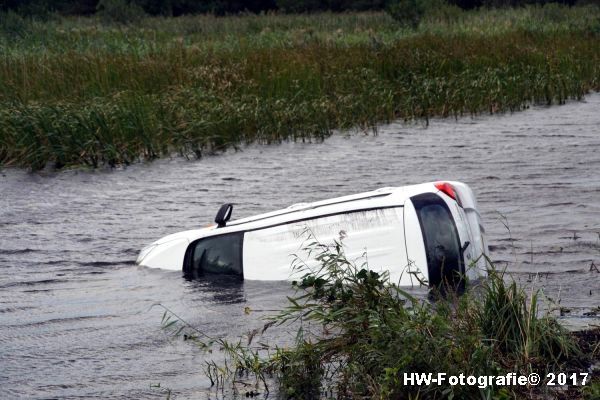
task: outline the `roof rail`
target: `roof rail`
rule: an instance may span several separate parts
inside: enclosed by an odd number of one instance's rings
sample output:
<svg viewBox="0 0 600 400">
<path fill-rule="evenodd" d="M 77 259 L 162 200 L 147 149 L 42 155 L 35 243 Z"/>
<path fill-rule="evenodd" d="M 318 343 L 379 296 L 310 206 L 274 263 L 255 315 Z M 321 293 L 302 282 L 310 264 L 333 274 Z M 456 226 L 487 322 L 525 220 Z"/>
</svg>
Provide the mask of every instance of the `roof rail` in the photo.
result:
<svg viewBox="0 0 600 400">
<path fill-rule="evenodd" d="M 334 205 L 357 201 L 379 198 L 387 196 L 391 194 L 391 192 L 378 193 L 377 191 L 364 193 L 364 196 L 353 198 L 346 198 L 351 196 L 342 197 L 337 199 L 337 201 L 323 201 L 312 203 L 297 203 L 290 206 L 277 212 L 275 212 L 249 219 L 242 219 L 229 223 L 228 226 L 239 225 L 237 224 L 254 222 L 266 219 L 301 211 Z M 330 200 L 336 200 L 335 198 Z"/>
</svg>

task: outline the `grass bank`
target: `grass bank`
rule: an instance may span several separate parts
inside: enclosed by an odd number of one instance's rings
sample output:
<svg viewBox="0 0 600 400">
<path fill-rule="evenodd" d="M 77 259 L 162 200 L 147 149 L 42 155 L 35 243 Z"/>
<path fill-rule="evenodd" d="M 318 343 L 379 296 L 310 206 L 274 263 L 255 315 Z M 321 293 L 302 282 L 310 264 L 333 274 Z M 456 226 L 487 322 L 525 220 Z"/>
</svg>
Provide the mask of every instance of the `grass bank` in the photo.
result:
<svg viewBox="0 0 600 400">
<path fill-rule="evenodd" d="M 24 20 L 14 15 L 0 19 L 0 165 L 40 169 L 51 163 L 57 167 L 77 165 L 115 165 L 177 153 L 193 157 L 252 142 L 269 143 L 284 140 L 321 140 L 334 129 L 369 128 L 396 119 L 409 119 L 519 110 L 533 102 L 551 104 L 582 98 L 588 91 L 600 89 L 600 7 L 547 7 L 443 13 L 428 16 L 417 30 L 402 28 L 384 13 L 243 16 L 222 18 L 206 16 L 174 18 L 147 18 L 128 26 L 105 24 L 92 18 L 51 19 L 45 22 Z"/>
<path fill-rule="evenodd" d="M 218 389 L 239 390 L 248 396 L 268 390 L 270 384 L 284 399 L 514 399 L 596 399 L 600 389 L 597 371 L 590 373 L 589 367 L 600 360 L 600 331 L 569 334 L 550 313 L 540 311 L 540 303 L 545 297 L 538 291 L 528 293 L 491 267 L 487 280 L 475 286 L 462 296 L 437 296 L 436 301 L 417 299 L 389 281 L 388 275 L 372 272 L 364 259 L 353 262 L 346 259 L 341 244 L 325 245 L 313 241 L 306 250 L 318 260 L 320 266 L 309 269 L 302 261 L 294 264 L 305 276 L 293 284 L 298 290 L 281 313 L 271 318 L 262 330 L 249 333 L 246 338 L 234 341 L 208 337 L 165 312 L 162 325 L 175 335 L 198 344 L 203 350 L 222 349 L 227 357 L 223 363 L 207 362 L 203 370 Z M 486 377 L 539 375 L 544 383 L 539 385 L 519 385 L 494 378 L 472 384 L 451 384 L 448 378 L 443 382 L 406 383 L 403 375 L 413 373 L 430 373 L 434 375 Z M 295 342 L 288 347 L 268 346 L 264 337 L 272 325 L 293 323 L 298 328 Z M 562 374 L 561 384 L 547 385 L 553 375 Z"/>
</svg>

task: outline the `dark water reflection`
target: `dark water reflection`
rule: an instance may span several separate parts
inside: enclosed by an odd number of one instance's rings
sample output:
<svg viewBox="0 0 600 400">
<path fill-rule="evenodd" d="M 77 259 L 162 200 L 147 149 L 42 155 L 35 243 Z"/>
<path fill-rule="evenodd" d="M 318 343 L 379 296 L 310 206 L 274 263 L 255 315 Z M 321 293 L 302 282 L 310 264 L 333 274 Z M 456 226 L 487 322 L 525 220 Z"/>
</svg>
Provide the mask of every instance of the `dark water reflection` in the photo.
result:
<svg viewBox="0 0 600 400">
<path fill-rule="evenodd" d="M 571 311 L 563 321 L 577 327 L 600 321 L 583 314 L 600 305 L 600 274 L 588 271 L 592 262 L 600 266 L 600 94 L 593 94 L 583 102 L 548 108 L 538 108 L 512 115 L 433 121 L 428 128 L 395 124 L 383 126 L 378 135 L 335 135 L 324 144 L 290 143 L 274 146 L 251 146 L 243 151 L 193 162 L 175 159 L 136 165 L 123 170 L 75 171 L 37 175 L 15 170 L 3 171 L 0 176 L 0 380 L 4 398 L 94 397 L 111 398 L 165 398 L 164 392 L 149 385 L 160 383 L 184 398 L 205 397 L 208 384 L 199 369 L 205 357 L 187 343 L 169 340 L 159 329 L 163 310 L 151 305 L 160 302 L 208 334 L 234 336 L 263 325 L 261 318 L 282 306 L 289 291 L 288 283 L 186 281 L 179 273 L 138 268 L 132 263 L 141 247 L 158 237 L 181 230 L 200 227 L 211 221 L 220 204 L 226 201 L 235 203 L 234 217 L 246 216 L 293 204 L 378 188 L 442 179 L 460 180 L 469 183 L 478 196 L 494 258 L 526 286 L 531 279 Z M 285 327 L 275 331 L 270 340 L 281 340 L 291 334 Z M 245 306 L 253 310 L 248 316 L 244 311 Z"/>
</svg>

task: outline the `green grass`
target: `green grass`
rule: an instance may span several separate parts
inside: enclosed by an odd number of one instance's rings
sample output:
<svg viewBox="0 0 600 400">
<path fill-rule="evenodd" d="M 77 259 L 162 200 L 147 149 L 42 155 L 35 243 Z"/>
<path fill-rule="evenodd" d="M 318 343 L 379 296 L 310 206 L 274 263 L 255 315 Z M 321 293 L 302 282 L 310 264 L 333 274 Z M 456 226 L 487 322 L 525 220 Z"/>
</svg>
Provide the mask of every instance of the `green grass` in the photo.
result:
<svg viewBox="0 0 600 400">
<path fill-rule="evenodd" d="M 305 275 L 292 285 L 298 290 L 282 312 L 270 319 L 263 330 L 249 333 L 246 341 L 240 338 L 237 342 L 211 338 L 165 312 L 162 326 L 175 334 L 200 345 L 203 350 L 222 349 L 227 356 L 223 364 L 208 360 L 204 371 L 217 388 L 240 387 L 251 392 L 268 390 L 268 383 L 277 388 L 282 398 L 297 399 L 337 398 L 342 399 L 461 399 L 562 398 L 591 398 L 598 386 L 589 375 L 586 387 L 571 387 L 568 392 L 544 386 L 453 386 L 447 383 L 417 386 L 403 385 L 404 373 L 425 373 L 473 376 L 500 376 L 512 372 L 522 376 L 534 372 L 543 377 L 548 373 L 587 373 L 587 367 L 599 358 L 597 344 L 582 348 L 578 339 L 563 329 L 552 315 L 538 311 L 538 304 L 543 298 L 540 292 L 527 293 L 508 277 L 490 267 L 488 279 L 476 285 L 468 285 L 467 294 L 438 296 L 436 301 L 415 298 L 391 282 L 387 273 L 380 274 L 370 271 L 366 261 L 351 262 L 345 256 L 341 244 L 326 245 L 314 241 L 305 248 L 318 262 L 318 266 L 310 269 L 300 259 L 293 267 Z M 266 346 L 265 334 L 274 324 L 297 328 L 295 344 L 286 347 Z"/>
<path fill-rule="evenodd" d="M 519 110 L 533 102 L 553 104 L 583 97 L 588 91 L 600 89 L 600 7 L 547 7 L 430 14 L 416 31 L 399 27 L 384 13 L 296 15 L 252 15 L 222 18 L 203 16 L 175 18 L 146 18 L 131 26 L 104 24 L 93 18 L 57 18 L 44 22 L 23 20 L 14 15 L 0 19 L 0 165 L 40 169 L 51 163 L 58 167 L 80 165 L 125 164 L 175 153 L 193 157 L 252 142 L 269 143 L 284 140 L 323 139 L 335 129 L 371 128 L 385 121 Z"/>
</svg>

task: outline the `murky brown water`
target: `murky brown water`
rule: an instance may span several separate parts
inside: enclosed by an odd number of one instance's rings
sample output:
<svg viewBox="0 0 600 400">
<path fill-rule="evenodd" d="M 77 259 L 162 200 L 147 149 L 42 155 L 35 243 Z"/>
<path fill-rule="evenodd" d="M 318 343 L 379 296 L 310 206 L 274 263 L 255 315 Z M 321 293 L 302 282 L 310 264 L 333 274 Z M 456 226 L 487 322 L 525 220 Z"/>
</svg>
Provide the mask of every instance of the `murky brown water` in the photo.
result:
<svg viewBox="0 0 600 400">
<path fill-rule="evenodd" d="M 592 94 L 584 101 L 551 108 L 537 108 L 511 115 L 432 121 L 431 126 L 393 124 L 382 127 L 378 135 L 335 135 L 323 144 L 289 143 L 273 146 L 252 146 L 240 152 L 194 161 L 175 159 L 136 165 L 123 170 L 71 171 L 41 175 L 11 169 L 0 173 L 0 382 L 3 398 L 154 398 L 165 398 L 165 392 L 149 386 L 158 383 L 182 397 L 206 397 L 208 382 L 199 370 L 204 356 L 187 343 L 170 341 L 160 330 L 161 310 L 150 306 L 159 301 L 199 327 L 212 335 L 236 334 L 261 325 L 261 310 L 245 316 L 244 307 L 260 310 L 279 308 L 288 292 L 288 283 L 245 282 L 239 285 L 184 281 L 178 273 L 145 269 L 132 265 L 139 249 L 149 242 L 171 232 L 200 227 L 211 221 L 220 203 L 235 202 L 234 218 L 277 209 L 293 203 L 316 200 L 378 188 L 443 179 L 466 181 L 476 192 L 489 236 L 493 258 L 524 284 L 537 272 L 538 285 L 570 311 L 563 321 L 573 326 L 600 324 L 600 319 L 583 315 L 600 304 L 600 273 L 588 271 L 592 262 L 600 266 L 600 94 Z M 276 341 L 285 335 L 285 330 L 275 331 Z M 505 216 L 511 231 L 509 235 L 500 214 Z"/>
</svg>

